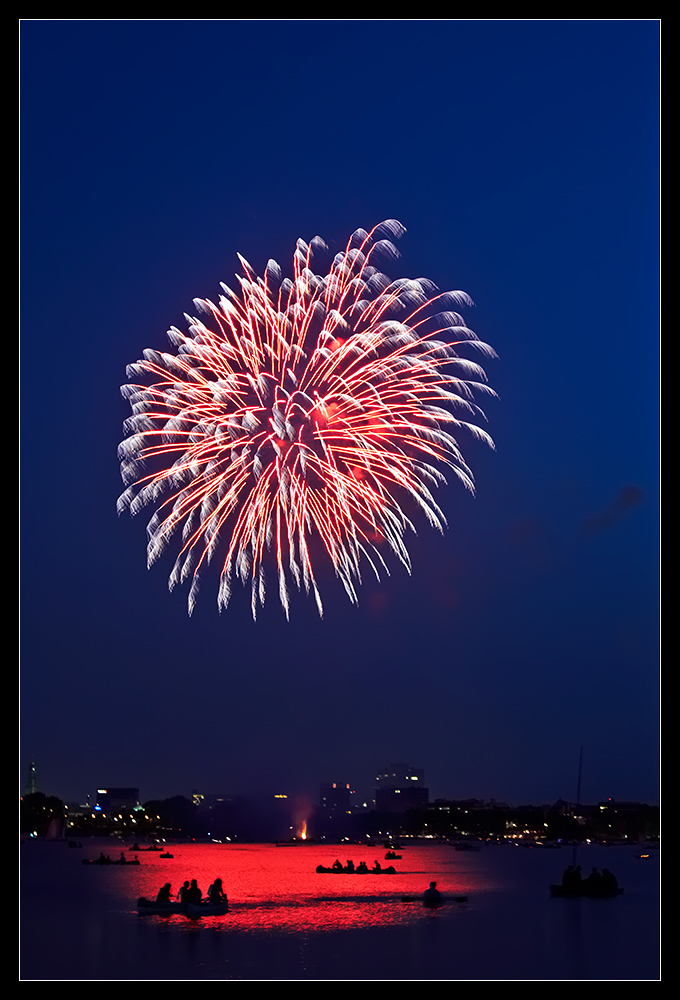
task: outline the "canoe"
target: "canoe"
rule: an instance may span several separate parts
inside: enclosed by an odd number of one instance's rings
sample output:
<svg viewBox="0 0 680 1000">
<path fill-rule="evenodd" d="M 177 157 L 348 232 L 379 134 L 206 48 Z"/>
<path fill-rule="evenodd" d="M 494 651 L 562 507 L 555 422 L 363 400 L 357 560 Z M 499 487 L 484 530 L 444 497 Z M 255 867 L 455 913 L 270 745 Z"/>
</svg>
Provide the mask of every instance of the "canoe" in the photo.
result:
<svg viewBox="0 0 680 1000">
<path fill-rule="evenodd" d="M 374 875 L 391 874 L 396 874 L 396 869 L 392 866 L 378 870 L 370 869 L 364 871 L 355 869 L 350 869 L 344 868 L 340 869 L 319 865 L 316 869 L 316 873 L 341 874 L 357 874 L 361 875 L 370 874 Z"/>
<path fill-rule="evenodd" d="M 220 916 L 228 913 L 229 909 L 228 902 L 217 904 L 204 903 L 198 904 L 187 904 L 186 909 L 186 915 L 192 918 L 197 918 L 207 916 Z"/>
<path fill-rule="evenodd" d="M 187 909 L 186 905 L 180 902 L 170 902 L 164 903 L 153 900 L 149 900 L 144 897 L 140 897 L 137 902 L 137 908 L 139 913 L 160 915 L 175 914 L 184 914 Z"/>
<path fill-rule="evenodd" d="M 601 890 L 589 891 L 588 886 L 578 890 L 568 889 L 561 885 L 550 885 L 550 895 L 554 898 L 613 898 L 624 893 L 623 887 L 612 891 L 603 891 Z"/>
<path fill-rule="evenodd" d="M 138 859 L 132 860 L 112 860 L 108 858 L 100 859 L 82 859 L 82 865 L 140 865 L 140 861 Z"/>
<path fill-rule="evenodd" d="M 175 902 L 162 903 L 142 897 L 137 900 L 137 909 L 140 914 L 161 915 L 181 914 L 193 918 L 198 918 L 206 916 L 220 916 L 229 912 L 228 902 L 217 904 L 204 903 L 198 904 Z"/>
</svg>

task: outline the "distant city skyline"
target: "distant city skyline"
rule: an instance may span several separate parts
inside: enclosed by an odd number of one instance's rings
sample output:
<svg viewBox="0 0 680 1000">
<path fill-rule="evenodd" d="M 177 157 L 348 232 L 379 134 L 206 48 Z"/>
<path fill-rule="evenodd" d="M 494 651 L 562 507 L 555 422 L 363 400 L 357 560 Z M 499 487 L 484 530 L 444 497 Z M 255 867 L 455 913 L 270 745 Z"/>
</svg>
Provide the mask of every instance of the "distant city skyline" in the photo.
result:
<svg viewBox="0 0 680 1000">
<path fill-rule="evenodd" d="M 400 780 L 388 769 L 377 769 L 373 783 L 363 788 L 353 782 L 326 780 L 320 781 L 316 789 L 298 786 L 294 781 L 287 785 L 277 784 L 267 789 L 247 789 L 195 787 L 189 790 L 172 786 L 169 778 L 164 794 L 146 793 L 145 788 L 134 786 L 119 786 L 100 782 L 93 788 L 80 794 L 65 795 L 54 789 L 42 788 L 38 777 L 38 768 L 36 762 L 31 762 L 24 786 L 24 794 L 31 794 L 36 791 L 56 796 L 65 802 L 84 803 L 89 798 L 93 807 L 105 799 L 109 789 L 114 789 L 138 792 L 140 802 L 171 798 L 180 795 L 194 802 L 207 798 L 249 797 L 304 796 L 317 806 L 324 807 L 324 794 L 344 799 L 345 794 L 355 808 L 380 808 L 376 797 L 382 786 L 383 791 L 404 788 L 405 783 Z M 550 805 L 561 800 L 572 803 L 578 802 L 575 777 L 572 794 L 557 794 L 539 801 L 522 798 L 510 801 L 502 796 L 440 794 L 424 786 L 419 786 L 427 795 L 413 798 L 405 808 L 416 808 L 419 804 L 451 800 L 460 801 L 476 799 L 480 801 L 502 803 L 516 807 L 523 804 Z M 631 801 L 644 801 L 650 804 L 659 804 L 659 798 L 641 799 L 623 795 L 615 796 L 602 795 L 580 800 L 592 804 L 610 799 L 620 802 Z M 425 775 L 424 769 L 402 765 L 419 781 L 423 782 Z M 380 804 L 389 811 L 388 798 Z M 399 778 L 406 778 L 403 771 Z"/>
</svg>

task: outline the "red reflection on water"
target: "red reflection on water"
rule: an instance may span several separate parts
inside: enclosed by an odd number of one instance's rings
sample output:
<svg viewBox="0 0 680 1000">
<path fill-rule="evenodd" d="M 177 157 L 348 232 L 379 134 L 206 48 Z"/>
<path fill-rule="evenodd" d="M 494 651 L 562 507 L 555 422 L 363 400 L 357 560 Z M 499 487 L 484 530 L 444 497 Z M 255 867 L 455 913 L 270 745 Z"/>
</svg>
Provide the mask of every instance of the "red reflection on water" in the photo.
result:
<svg viewBox="0 0 680 1000">
<path fill-rule="evenodd" d="M 422 893 L 434 879 L 449 906 L 461 906 L 452 899 L 491 887 L 475 860 L 446 846 L 415 846 L 402 849 L 402 860 L 390 862 L 397 869 L 395 874 L 317 874 L 316 865 L 330 866 L 338 856 L 344 865 L 350 857 L 356 865 L 363 861 L 371 868 L 377 859 L 385 867 L 383 849 L 360 846 L 323 846 L 307 844 L 282 847 L 267 845 L 185 845 L 172 846 L 173 859 L 161 860 L 154 855 L 140 854 L 141 866 L 121 870 L 131 902 L 142 896 L 153 899 L 161 886 L 170 880 L 175 895 L 185 880 L 196 879 L 204 894 L 216 877 L 222 878 L 231 908 L 227 917 L 202 917 L 199 925 L 246 931 L 280 931 L 333 930 L 409 923 L 434 916 L 421 903 Z M 149 921 L 188 925 L 193 922 L 183 916 L 142 918 Z"/>
</svg>

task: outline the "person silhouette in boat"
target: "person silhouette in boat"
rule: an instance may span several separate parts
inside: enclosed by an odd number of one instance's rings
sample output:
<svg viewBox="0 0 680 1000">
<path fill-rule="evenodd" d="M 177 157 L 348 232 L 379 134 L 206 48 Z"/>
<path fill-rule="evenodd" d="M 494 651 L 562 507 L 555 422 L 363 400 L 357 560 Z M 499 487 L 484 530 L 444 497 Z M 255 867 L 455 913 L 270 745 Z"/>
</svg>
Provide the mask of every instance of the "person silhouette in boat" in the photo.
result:
<svg viewBox="0 0 680 1000">
<path fill-rule="evenodd" d="M 423 902 L 426 907 L 437 907 L 441 905 L 442 901 L 441 893 L 436 888 L 437 883 L 433 880 L 428 888 L 423 895 Z"/>
<path fill-rule="evenodd" d="M 607 869 L 603 867 L 601 879 L 601 890 L 604 895 L 616 895 L 618 892 L 618 882 L 615 876 Z"/>
<path fill-rule="evenodd" d="M 596 867 L 593 867 L 591 873 L 582 883 L 583 891 L 590 895 L 599 895 L 601 891 L 602 876 L 601 876 Z"/>
<path fill-rule="evenodd" d="M 197 879 L 192 879 L 190 885 L 185 894 L 185 902 L 193 904 L 200 904 L 202 901 L 202 892 L 197 885 Z"/>
<path fill-rule="evenodd" d="M 209 889 L 209 901 L 211 905 L 216 905 L 226 903 L 228 902 L 227 897 L 223 890 L 221 878 L 217 878 Z"/>
<path fill-rule="evenodd" d="M 170 894 L 171 896 L 171 883 L 166 883 L 159 891 L 156 898 L 156 903 L 170 903 L 171 901 Z"/>
</svg>

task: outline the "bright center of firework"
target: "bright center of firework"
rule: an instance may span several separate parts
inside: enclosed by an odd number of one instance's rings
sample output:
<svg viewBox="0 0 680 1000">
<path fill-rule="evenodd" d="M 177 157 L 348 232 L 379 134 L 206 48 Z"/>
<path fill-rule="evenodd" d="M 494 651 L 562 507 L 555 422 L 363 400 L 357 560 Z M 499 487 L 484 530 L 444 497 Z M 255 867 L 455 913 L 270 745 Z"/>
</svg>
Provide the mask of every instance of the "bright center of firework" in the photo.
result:
<svg viewBox="0 0 680 1000">
<path fill-rule="evenodd" d="M 405 529 L 413 527 L 403 511 L 403 497 L 410 497 L 440 531 L 446 522 L 430 491 L 445 480 L 441 467 L 448 467 L 472 491 L 473 478 L 449 429 L 465 427 L 492 445 L 485 431 L 456 415 L 485 419 L 473 400 L 475 391 L 489 391 L 482 368 L 458 353 L 463 345 L 493 356 L 452 308 L 471 302 L 463 292 L 439 293 L 427 278 L 391 281 L 374 266 L 379 256 L 398 257 L 390 239 L 403 235 L 403 227 L 391 219 L 368 233 L 358 229 L 322 278 L 311 271 L 312 256 L 327 249 L 317 236 L 310 245 L 298 240 L 292 281 L 271 260 L 262 279 L 241 258 L 240 295 L 225 286 L 218 304 L 195 299 L 195 307 L 209 317 L 209 325 L 187 315 L 189 333 L 172 328 L 168 334 L 176 355 L 144 350 L 144 359 L 128 367 L 128 377 L 143 377 L 145 382 L 121 387 L 133 410 L 119 454 L 126 489 L 118 503 L 119 512 L 129 508 L 133 516 L 149 503 L 157 507 L 148 525 L 148 565 L 154 564 L 174 536 L 181 535 L 181 549 L 170 577 L 170 588 L 190 577 L 189 614 L 193 610 L 203 568 L 224 550 L 217 606 L 227 607 L 234 575 L 251 584 L 253 617 L 265 597 L 265 560 L 271 552 L 282 606 L 289 612 L 288 578 L 314 594 L 320 614 L 322 609 L 310 553 L 310 538 L 318 537 L 350 599 L 356 603 L 362 558 L 379 574 L 388 569 L 380 549 L 386 544 L 408 570 L 411 564 L 404 543 Z"/>
</svg>

